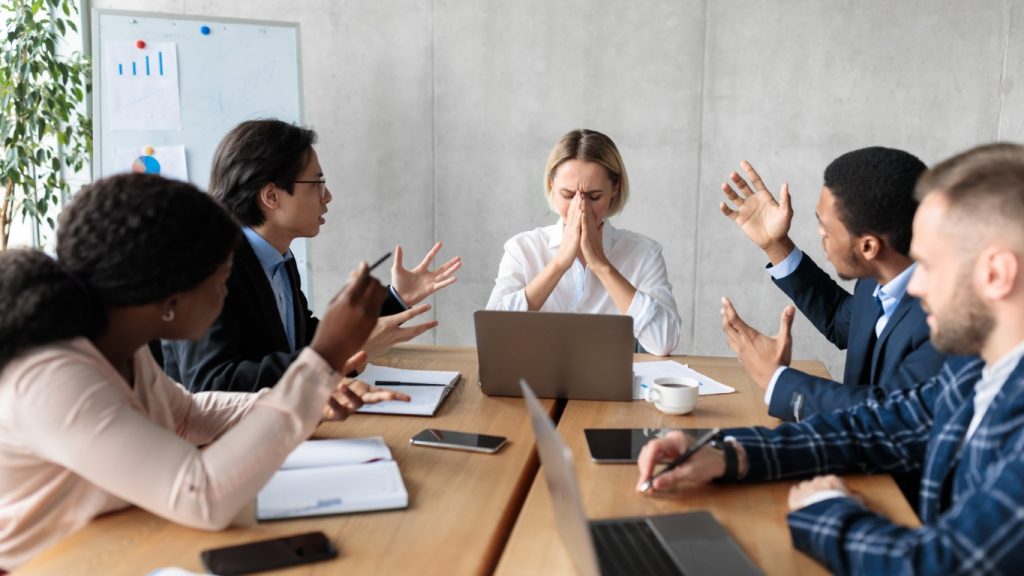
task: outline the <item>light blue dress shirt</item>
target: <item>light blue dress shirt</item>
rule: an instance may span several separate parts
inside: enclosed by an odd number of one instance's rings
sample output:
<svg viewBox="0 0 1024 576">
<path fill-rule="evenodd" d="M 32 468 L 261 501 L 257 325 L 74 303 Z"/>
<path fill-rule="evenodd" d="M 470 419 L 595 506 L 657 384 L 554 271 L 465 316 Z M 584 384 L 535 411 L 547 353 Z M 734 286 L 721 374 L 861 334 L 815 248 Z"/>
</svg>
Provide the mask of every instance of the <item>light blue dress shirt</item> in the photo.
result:
<svg viewBox="0 0 1024 576">
<path fill-rule="evenodd" d="M 878 320 L 875 327 L 876 337 L 880 336 L 899 303 L 905 294 L 911 277 L 916 266 L 916 262 L 909 266 L 902 272 L 883 286 L 881 285 L 876 286 L 874 293 L 877 302 L 881 304 L 883 310 L 883 314 Z"/>
<path fill-rule="evenodd" d="M 881 304 L 883 312 L 876 324 L 875 329 L 876 337 L 880 336 L 890 318 L 905 294 L 911 277 L 916 266 L 916 261 L 885 285 L 876 286 L 874 293 L 877 302 Z M 769 274 L 776 279 L 781 279 L 793 273 L 799 265 L 803 257 L 802 251 L 798 248 L 794 247 L 793 251 L 782 261 L 778 264 L 768 268 Z M 771 379 L 764 398 L 765 403 L 769 405 L 777 382 L 781 374 L 789 367 L 781 366 L 776 370 Z"/>
<path fill-rule="evenodd" d="M 292 291 L 285 264 L 294 258 L 290 250 L 284 254 L 279 253 L 269 242 L 249 227 L 243 227 L 243 232 L 262 267 L 273 291 L 275 301 L 291 352 L 296 349 L 295 338 L 294 298 Z"/>
</svg>

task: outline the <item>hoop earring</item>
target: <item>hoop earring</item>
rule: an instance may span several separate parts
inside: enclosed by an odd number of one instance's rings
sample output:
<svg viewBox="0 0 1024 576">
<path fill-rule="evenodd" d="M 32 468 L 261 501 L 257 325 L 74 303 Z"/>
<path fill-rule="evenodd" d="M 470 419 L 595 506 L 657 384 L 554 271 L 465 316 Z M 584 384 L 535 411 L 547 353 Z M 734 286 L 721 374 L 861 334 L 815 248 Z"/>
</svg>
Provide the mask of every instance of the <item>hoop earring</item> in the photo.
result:
<svg viewBox="0 0 1024 576">
<path fill-rule="evenodd" d="M 161 314 L 161 319 L 165 322 L 172 322 L 175 318 L 175 313 L 174 309 L 170 309 Z"/>
</svg>

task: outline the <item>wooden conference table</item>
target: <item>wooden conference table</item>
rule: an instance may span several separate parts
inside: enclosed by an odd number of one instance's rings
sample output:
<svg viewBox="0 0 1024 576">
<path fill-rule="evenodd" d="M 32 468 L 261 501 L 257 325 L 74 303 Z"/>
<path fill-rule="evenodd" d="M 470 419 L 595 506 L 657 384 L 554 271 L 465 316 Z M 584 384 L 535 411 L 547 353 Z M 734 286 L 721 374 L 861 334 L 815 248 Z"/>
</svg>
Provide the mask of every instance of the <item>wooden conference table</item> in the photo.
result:
<svg viewBox="0 0 1024 576">
<path fill-rule="evenodd" d="M 559 420 L 558 430 L 574 454 L 574 469 L 587 517 L 593 519 L 663 514 L 709 509 L 765 574 L 795 575 L 827 573 L 822 566 L 794 549 L 785 520 L 788 509 L 788 493 L 793 481 L 730 486 L 709 486 L 690 489 L 683 494 L 639 496 L 634 493 L 638 475 L 635 464 L 596 464 L 590 460 L 583 429 L 590 428 L 699 428 L 762 425 L 774 427 L 779 421 L 767 415 L 762 393 L 746 375 L 735 359 L 676 356 L 674 359 L 737 389 L 737 393 L 701 397 L 693 413 L 683 416 L 666 416 L 644 402 L 621 403 L 617 402 L 569 401 Z M 572 573 L 573 565 L 560 540 L 554 537 L 555 521 L 549 493 L 542 474 L 538 473 L 496 571 L 497 575 L 557 574 Z M 846 476 L 852 489 L 864 495 L 869 507 L 902 524 L 918 525 L 917 518 L 889 475 L 870 476 Z M 821 362 L 796 361 L 793 366 L 819 376 L 828 376 Z"/>
<path fill-rule="evenodd" d="M 573 567 L 557 535 L 546 488 L 540 475 L 529 420 L 522 399 L 487 397 L 478 390 L 475 349 L 408 345 L 398 347 L 378 363 L 398 367 L 461 371 L 463 378 L 434 419 L 359 414 L 344 422 L 321 425 L 316 435 L 326 437 L 383 436 L 400 466 L 410 498 L 409 508 L 402 510 L 273 522 L 212 533 L 179 526 L 136 508 L 98 518 L 16 572 L 20 575 L 47 574 L 146 574 L 157 567 L 176 566 L 201 572 L 200 550 L 321 529 L 340 549 L 335 561 L 296 567 L 282 574 L 488 574 L 496 569 L 499 574 L 574 574 Z M 600 517 L 673 512 L 709 508 L 767 574 L 823 574 L 821 567 L 792 549 L 785 523 L 787 482 L 745 487 L 711 487 L 672 497 L 635 497 L 635 466 L 591 464 L 581 430 L 586 427 L 674 427 L 776 424 L 766 413 L 759 391 L 733 359 L 678 356 L 673 358 L 736 388 L 737 394 L 701 398 L 696 411 L 689 416 L 665 416 L 644 402 L 625 403 L 568 401 L 558 427 L 573 451 L 587 516 Z M 507 436 L 510 443 L 496 456 L 409 446 L 409 438 L 427 426 Z M 852 486 L 866 495 L 870 506 L 897 521 L 910 524 L 917 520 L 889 476 L 852 478 Z M 817 362 L 794 363 L 800 368 L 825 375 L 824 366 Z M 551 414 L 555 414 L 555 401 L 542 400 Z M 638 354 L 637 360 L 655 358 Z"/>
</svg>

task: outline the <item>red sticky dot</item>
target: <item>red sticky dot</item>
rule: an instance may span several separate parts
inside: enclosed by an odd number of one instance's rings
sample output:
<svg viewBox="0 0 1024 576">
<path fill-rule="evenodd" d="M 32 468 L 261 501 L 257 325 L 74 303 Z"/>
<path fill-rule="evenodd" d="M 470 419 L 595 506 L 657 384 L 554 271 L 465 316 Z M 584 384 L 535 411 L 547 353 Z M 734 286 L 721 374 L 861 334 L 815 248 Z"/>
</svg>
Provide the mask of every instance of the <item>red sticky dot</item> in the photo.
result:
<svg viewBox="0 0 1024 576">
<path fill-rule="evenodd" d="M 145 41 L 141 40 L 137 40 L 136 45 L 136 47 L 140 49 L 145 48 L 146 44 Z"/>
</svg>

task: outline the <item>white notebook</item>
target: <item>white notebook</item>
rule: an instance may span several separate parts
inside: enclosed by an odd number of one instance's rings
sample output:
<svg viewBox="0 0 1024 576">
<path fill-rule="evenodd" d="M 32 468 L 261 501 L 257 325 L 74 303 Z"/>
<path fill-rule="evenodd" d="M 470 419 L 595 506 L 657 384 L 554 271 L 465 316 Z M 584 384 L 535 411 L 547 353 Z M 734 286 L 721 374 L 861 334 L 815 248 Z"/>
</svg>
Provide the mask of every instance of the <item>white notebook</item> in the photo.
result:
<svg viewBox="0 0 1024 576">
<path fill-rule="evenodd" d="M 357 377 L 368 384 L 382 387 L 409 395 L 411 402 L 390 401 L 364 405 L 357 411 L 361 413 L 431 416 L 435 415 L 441 404 L 454 387 L 461 374 L 455 371 L 412 370 L 370 365 Z"/>
<path fill-rule="evenodd" d="M 393 461 L 391 453 L 381 436 L 372 438 L 315 440 L 305 442 L 293 451 L 257 497 L 257 519 L 266 520 L 403 508 L 408 507 L 408 496 L 397 463 Z"/>
</svg>

